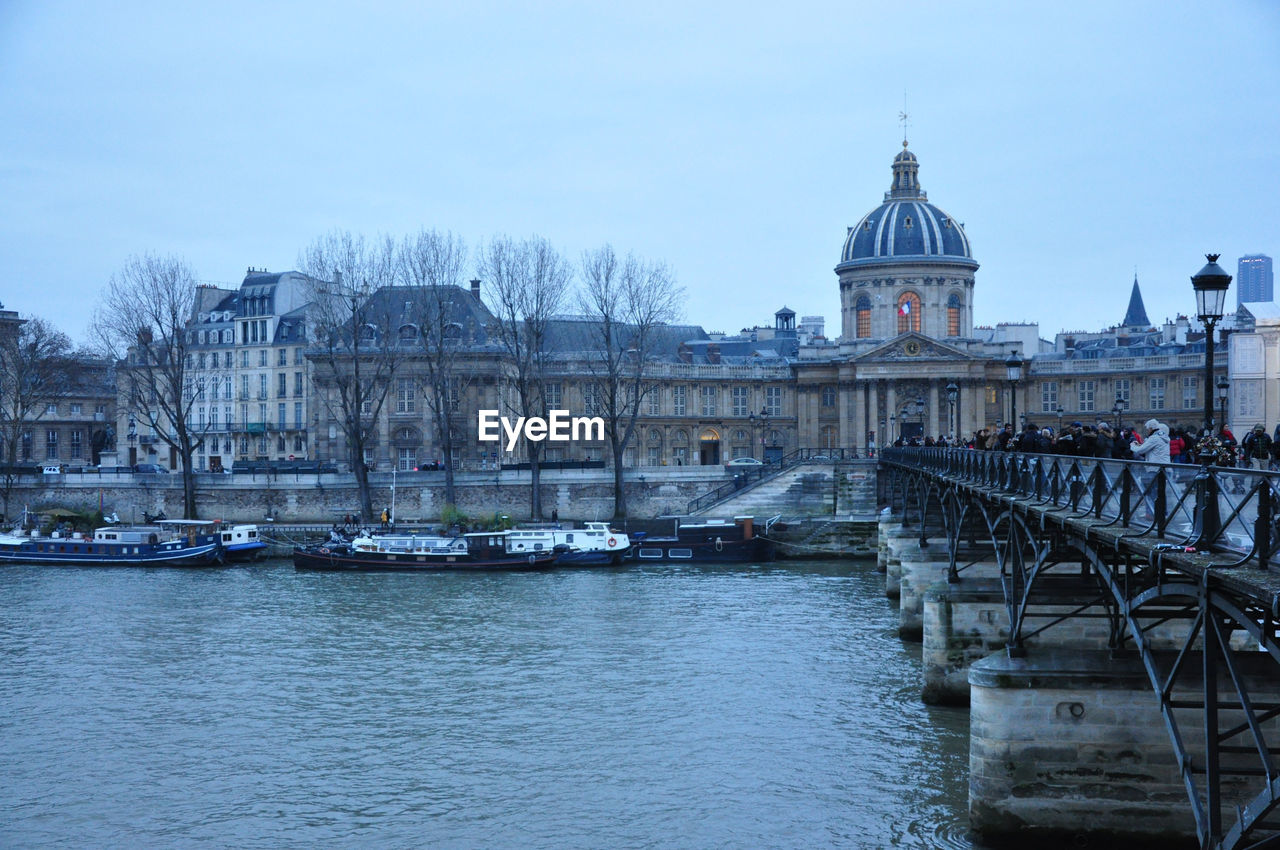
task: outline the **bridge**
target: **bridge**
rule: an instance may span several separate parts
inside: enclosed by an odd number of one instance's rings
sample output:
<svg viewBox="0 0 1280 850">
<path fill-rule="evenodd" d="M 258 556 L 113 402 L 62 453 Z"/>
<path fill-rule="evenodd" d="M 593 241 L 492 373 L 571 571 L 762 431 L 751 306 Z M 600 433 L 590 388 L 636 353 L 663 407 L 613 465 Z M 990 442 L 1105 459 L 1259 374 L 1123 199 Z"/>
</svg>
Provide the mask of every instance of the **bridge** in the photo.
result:
<svg viewBox="0 0 1280 850">
<path fill-rule="evenodd" d="M 1094 837 L 1227 850 L 1280 847 L 1280 472 L 951 449 L 889 449 L 879 459 L 881 552 L 888 595 L 899 597 L 902 637 L 921 640 L 925 701 L 971 706 L 970 819 L 974 830 L 988 840 L 1025 840 L 1035 834 L 1078 841 Z"/>
</svg>

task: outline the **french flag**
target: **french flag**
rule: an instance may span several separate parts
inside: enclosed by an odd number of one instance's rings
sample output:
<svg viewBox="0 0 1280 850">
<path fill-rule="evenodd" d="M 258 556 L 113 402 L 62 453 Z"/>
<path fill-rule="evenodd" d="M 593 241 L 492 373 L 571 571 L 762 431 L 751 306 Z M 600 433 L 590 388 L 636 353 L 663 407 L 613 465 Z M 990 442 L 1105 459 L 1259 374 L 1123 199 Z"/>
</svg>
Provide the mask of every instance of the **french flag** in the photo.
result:
<svg viewBox="0 0 1280 850">
<path fill-rule="evenodd" d="M 902 302 L 899 308 L 899 316 L 906 316 L 910 314 L 911 310 L 911 304 L 910 299 Z"/>
</svg>

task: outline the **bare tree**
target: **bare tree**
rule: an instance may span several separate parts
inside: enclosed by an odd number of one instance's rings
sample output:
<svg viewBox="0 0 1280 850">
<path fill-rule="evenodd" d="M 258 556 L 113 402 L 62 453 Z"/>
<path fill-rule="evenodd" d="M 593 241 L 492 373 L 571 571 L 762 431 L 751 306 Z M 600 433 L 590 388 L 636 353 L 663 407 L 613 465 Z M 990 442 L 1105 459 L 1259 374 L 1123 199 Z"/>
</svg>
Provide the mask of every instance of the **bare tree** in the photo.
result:
<svg viewBox="0 0 1280 850">
<path fill-rule="evenodd" d="M 365 453 L 375 438 L 374 430 L 402 358 L 397 331 L 401 316 L 388 289 L 395 283 L 396 244 L 389 236 L 367 241 L 362 235 L 337 230 L 318 239 L 300 253 L 298 267 L 312 279 L 311 325 L 317 396 L 342 431 L 356 482 L 362 519 L 370 523 L 374 515 Z"/>
<path fill-rule="evenodd" d="M 204 392 L 203 377 L 192 379 L 189 324 L 193 317 L 196 294 L 196 275 L 186 262 L 176 257 L 147 254 L 130 258 L 122 269 L 109 281 L 95 324 L 100 344 L 119 364 L 117 375 L 127 409 L 137 420 L 149 426 L 156 440 L 172 448 L 180 459 L 183 485 L 184 518 L 196 518 L 197 512 L 192 455 L 204 442 L 205 428 L 195 425 L 192 408 Z"/>
<path fill-rule="evenodd" d="M 10 496 L 17 477 L 18 452 L 24 436 L 30 441 L 30 430 L 46 413 L 48 405 L 64 395 L 70 387 L 71 343 L 68 337 L 42 318 L 33 318 L 28 320 L 8 322 L 0 330 L 0 443 L 3 447 L 4 474 L 0 477 L 3 499 L 3 515 L 8 516 Z"/>
<path fill-rule="evenodd" d="M 505 356 L 510 392 L 504 394 L 503 407 L 515 416 L 547 418 L 548 412 L 546 386 L 549 324 L 564 302 L 573 273 L 569 264 L 547 240 L 537 236 L 520 241 L 505 237 L 496 238 L 479 252 L 478 275 L 486 281 L 487 300 L 496 320 L 493 333 Z M 525 440 L 525 447 L 532 475 L 531 514 L 533 519 L 543 518 L 539 475 L 543 443 Z"/>
<path fill-rule="evenodd" d="M 683 291 L 664 264 L 643 262 L 630 254 L 620 260 L 608 244 L 582 255 L 581 311 L 590 319 L 592 342 L 585 360 L 595 400 L 596 414 L 604 418 L 606 437 L 610 444 L 614 477 L 615 519 L 627 517 L 626 497 L 623 482 L 624 454 L 634 435 L 641 403 L 654 387 L 649 368 L 662 343 L 661 329 L 679 316 Z"/>
<path fill-rule="evenodd" d="M 473 297 L 460 288 L 467 252 L 465 242 L 451 233 L 422 230 L 403 239 L 397 257 L 398 273 L 403 284 L 410 288 L 412 309 L 419 331 L 417 360 L 422 364 L 421 385 L 443 457 L 446 504 L 456 504 L 455 471 L 453 467 L 453 453 L 460 437 L 460 414 L 457 408 L 467 376 L 459 365 L 467 342 L 461 321 L 466 311 L 459 299 Z"/>
</svg>

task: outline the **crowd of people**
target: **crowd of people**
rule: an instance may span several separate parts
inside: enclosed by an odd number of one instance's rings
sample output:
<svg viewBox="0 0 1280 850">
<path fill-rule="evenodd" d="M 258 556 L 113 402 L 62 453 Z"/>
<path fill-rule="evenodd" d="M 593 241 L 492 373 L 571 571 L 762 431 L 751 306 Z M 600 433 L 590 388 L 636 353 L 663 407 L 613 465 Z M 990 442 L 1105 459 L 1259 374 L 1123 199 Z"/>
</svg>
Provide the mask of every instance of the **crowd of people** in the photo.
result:
<svg viewBox="0 0 1280 850">
<path fill-rule="evenodd" d="M 1170 463 L 1209 463 L 1222 466 L 1237 466 L 1280 471 L 1280 424 L 1270 436 L 1262 424 L 1255 425 L 1243 440 L 1238 440 L 1229 428 L 1223 427 L 1215 431 L 1170 426 L 1151 418 L 1142 426 L 1116 428 L 1104 420 L 1092 425 L 1074 421 L 1059 431 L 1028 422 L 1020 432 L 1008 423 L 997 429 L 983 428 L 968 438 L 926 437 L 897 438 L 893 446 L 958 447 L 989 451 L 1009 451 Z"/>
</svg>

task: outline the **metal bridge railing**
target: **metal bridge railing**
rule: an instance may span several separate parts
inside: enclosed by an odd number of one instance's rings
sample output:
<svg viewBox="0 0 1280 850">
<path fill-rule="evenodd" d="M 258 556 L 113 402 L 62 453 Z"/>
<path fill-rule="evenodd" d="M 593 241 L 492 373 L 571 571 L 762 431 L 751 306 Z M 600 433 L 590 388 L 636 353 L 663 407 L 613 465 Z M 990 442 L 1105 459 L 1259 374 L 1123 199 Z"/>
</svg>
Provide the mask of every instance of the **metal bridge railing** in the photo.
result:
<svg viewBox="0 0 1280 850">
<path fill-rule="evenodd" d="M 1280 503 L 1280 473 L 1226 467 L 1164 464 L 1046 454 L 1031 454 L 952 448 L 888 448 L 880 454 L 883 463 L 924 470 L 1034 504 L 1065 510 L 1077 517 L 1106 521 L 1102 524 L 1126 529 L 1126 536 L 1154 535 L 1163 541 L 1226 553 L 1232 561 L 1214 566 L 1242 566 L 1252 561 L 1259 569 L 1280 568 L 1276 553 L 1280 543 L 1277 508 Z"/>
</svg>

